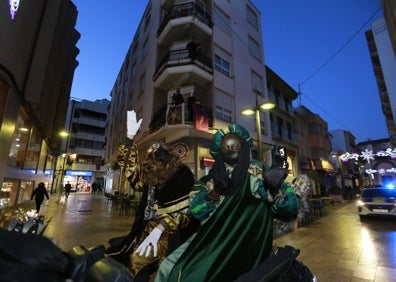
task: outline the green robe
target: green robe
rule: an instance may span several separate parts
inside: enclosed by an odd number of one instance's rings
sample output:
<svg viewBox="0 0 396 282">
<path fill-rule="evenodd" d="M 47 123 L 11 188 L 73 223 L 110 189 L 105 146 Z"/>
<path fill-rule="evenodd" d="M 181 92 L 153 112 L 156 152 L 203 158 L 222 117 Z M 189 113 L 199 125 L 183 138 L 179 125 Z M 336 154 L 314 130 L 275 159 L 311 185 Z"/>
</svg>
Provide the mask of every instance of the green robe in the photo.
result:
<svg viewBox="0 0 396 282">
<path fill-rule="evenodd" d="M 221 204 L 202 226 L 174 266 L 167 281 L 186 281 L 190 282 L 201 281 L 232 281 L 242 274 L 250 270 L 265 260 L 272 248 L 272 240 L 273 233 L 272 229 L 273 215 L 270 206 L 264 198 L 252 196 L 251 185 L 252 178 L 247 174 L 240 188 L 236 193 L 225 198 Z"/>
</svg>

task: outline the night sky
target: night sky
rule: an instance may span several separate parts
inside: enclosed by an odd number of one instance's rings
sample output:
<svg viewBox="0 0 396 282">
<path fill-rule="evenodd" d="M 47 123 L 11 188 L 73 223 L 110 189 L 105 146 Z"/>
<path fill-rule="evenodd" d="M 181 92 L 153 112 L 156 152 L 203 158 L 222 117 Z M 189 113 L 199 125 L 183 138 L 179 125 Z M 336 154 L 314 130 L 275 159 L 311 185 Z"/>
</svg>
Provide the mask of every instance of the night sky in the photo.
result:
<svg viewBox="0 0 396 282">
<path fill-rule="evenodd" d="M 370 23 L 382 16 L 379 0 L 335 0 L 329 1 L 307 0 L 302 1 L 290 0 L 255 0 L 252 1 L 261 12 L 265 63 L 296 91 L 301 93 L 300 98 L 294 101 L 294 106 L 303 105 L 321 116 L 329 125 L 329 130 L 341 129 L 351 131 L 359 142 L 374 139 L 388 138 L 387 131 L 364 32 L 370 29 Z M 78 57 L 79 65 L 75 72 L 71 96 L 75 98 L 92 100 L 105 98 L 110 99 L 109 94 L 113 85 L 148 1 L 122 1 L 122 5 L 111 7 L 109 1 L 73 0 L 79 12 L 76 29 L 82 34 L 77 46 L 80 50 Z"/>
</svg>

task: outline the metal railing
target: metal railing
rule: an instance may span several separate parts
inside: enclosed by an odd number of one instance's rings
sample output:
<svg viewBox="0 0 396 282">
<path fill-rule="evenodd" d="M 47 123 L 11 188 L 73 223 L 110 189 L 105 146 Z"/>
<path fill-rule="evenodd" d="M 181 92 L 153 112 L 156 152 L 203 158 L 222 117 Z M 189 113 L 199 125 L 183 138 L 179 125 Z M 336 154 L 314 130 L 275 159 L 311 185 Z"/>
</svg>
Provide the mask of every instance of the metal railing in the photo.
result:
<svg viewBox="0 0 396 282">
<path fill-rule="evenodd" d="M 173 19 L 178 18 L 190 16 L 193 16 L 201 22 L 205 23 L 207 25 L 212 28 L 213 26 L 212 19 L 211 21 L 211 16 L 195 3 L 193 2 L 189 2 L 191 3 L 185 3 L 178 5 L 173 6 L 168 10 L 166 15 L 161 23 L 157 32 L 157 37 L 159 36 L 169 21 Z"/>
<path fill-rule="evenodd" d="M 179 50 L 174 50 L 167 53 L 167 54 L 161 61 L 157 67 L 153 77 L 154 81 L 156 78 L 165 68 L 193 64 L 208 72 L 212 74 L 213 70 L 212 60 L 208 57 L 200 53 L 194 55 L 195 58 L 192 57 L 188 49 L 181 49 Z"/>
<path fill-rule="evenodd" d="M 154 113 L 153 118 L 150 124 L 150 133 L 151 133 L 165 126 L 182 125 L 194 125 L 194 120 L 195 114 L 193 113 L 190 115 L 188 111 L 189 110 L 186 103 L 184 103 L 176 106 L 172 104 L 166 104 L 161 107 L 158 111 Z M 205 107 L 201 105 L 197 104 L 198 107 L 200 107 L 201 111 L 206 113 L 208 118 L 210 128 L 213 127 L 213 114 L 212 109 Z"/>
</svg>

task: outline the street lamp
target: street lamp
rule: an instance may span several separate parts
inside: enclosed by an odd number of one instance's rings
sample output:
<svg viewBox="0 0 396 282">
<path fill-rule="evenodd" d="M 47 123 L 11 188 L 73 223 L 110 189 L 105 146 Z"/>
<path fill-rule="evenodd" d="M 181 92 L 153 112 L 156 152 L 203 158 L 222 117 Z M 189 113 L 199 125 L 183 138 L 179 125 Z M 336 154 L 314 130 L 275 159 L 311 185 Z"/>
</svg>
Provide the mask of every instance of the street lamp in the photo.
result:
<svg viewBox="0 0 396 282">
<path fill-rule="evenodd" d="M 260 110 L 264 111 L 273 109 L 275 107 L 275 103 L 269 100 L 264 102 L 260 104 L 258 102 L 258 91 L 254 91 L 255 93 L 256 103 L 255 108 L 247 108 L 242 110 L 241 113 L 243 115 L 247 115 L 247 116 L 255 114 L 256 116 L 256 129 L 257 133 L 258 151 L 258 156 L 260 160 L 263 156 L 262 142 L 261 125 Z"/>
<path fill-rule="evenodd" d="M 68 131 L 64 130 L 62 130 L 59 134 L 59 135 L 62 139 L 62 144 L 61 146 L 62 150 L 62 154 L 57 156 L 57 163 L 59 159 L 59 156 L 62 157 L 62 163 L 61 172 L 59 178 L 60 183 L 58 182 L 56 187 L 62 186 L 63 187 L 64 174 L 66 159 L 67 161 L 67 151 L 69 142 L 70 134 Z M 64 147 L 64 142 L 66 142 L 66 143 Z"/>
</svg>

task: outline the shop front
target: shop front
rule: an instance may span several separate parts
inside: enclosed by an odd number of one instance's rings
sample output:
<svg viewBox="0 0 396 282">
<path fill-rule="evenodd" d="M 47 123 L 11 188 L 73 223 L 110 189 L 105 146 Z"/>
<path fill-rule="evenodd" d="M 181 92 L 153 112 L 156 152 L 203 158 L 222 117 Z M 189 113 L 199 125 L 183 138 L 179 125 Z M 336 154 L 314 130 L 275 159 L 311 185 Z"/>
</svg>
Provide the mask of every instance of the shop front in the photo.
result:
<svg viewBox="0 0 396 282">
<path fill-rule="evenodd" d="M 70 170 L 66 170 L 64 174 L 63 183 L 63 187 L 64 187 L 66 183 L 70 183 L 72 187 L 71 192 L 91 193 L 91 180 L 93 175 L 93 171 L 86 171 Z"/>
</svg>

